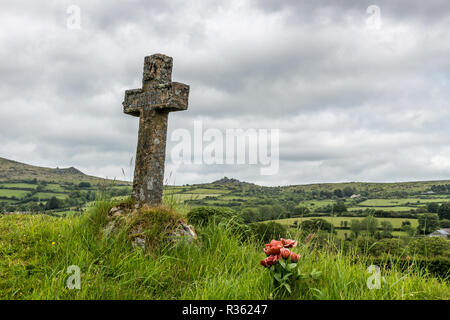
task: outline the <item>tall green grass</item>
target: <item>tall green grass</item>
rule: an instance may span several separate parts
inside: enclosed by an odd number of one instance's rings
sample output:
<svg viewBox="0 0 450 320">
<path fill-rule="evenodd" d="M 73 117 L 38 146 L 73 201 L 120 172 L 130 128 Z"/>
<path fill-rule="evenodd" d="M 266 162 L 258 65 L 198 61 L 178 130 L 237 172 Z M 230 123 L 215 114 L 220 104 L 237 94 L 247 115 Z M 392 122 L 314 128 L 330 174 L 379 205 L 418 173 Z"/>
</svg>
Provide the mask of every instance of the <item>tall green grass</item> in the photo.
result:
<svg viewBox="0 0 450 320">
<path fill-rule="evenodd" d="M 305 273 L 315 269 L 323 272 L 321 279 L 300 281 L 295 285 L 291 296 L 284 296 L 277 292 L 267 271 L 258 264 L 264 256 L 261 243 L 252 240 L 244 241 L 229 228 L 209 225 L 198 230 L 199 238 L 195 244 L 163 245 L 149 252 L 133 248 L 125 231 L 109 237 L 102 236 L 108 210 L 117 203 L 106 201 L 99 201 L 82 216 L 59 218 L 42 215 L 9 215 L 0 217 L 0 299 L 282 299 L 450 299 L 449 285 L 444 281 L 425 275 L 423 271 L 413 269 L 403 273 L 394 265 L 388 270 L 382 270 L 383 281 L 380 289 L 368 290 L 366 283 L 369 275 L 366 270 L 370 263 L 367 258 L 349 254 L 344 255 L 339 248 L 321 249 L 308 245 L 300 245 L 297 251 L 301 254 L 300 266 Z M 66 288 L 67 266 L 76 265 L 81 268 L 81 290 L 70 290 Z"/>
</svg>

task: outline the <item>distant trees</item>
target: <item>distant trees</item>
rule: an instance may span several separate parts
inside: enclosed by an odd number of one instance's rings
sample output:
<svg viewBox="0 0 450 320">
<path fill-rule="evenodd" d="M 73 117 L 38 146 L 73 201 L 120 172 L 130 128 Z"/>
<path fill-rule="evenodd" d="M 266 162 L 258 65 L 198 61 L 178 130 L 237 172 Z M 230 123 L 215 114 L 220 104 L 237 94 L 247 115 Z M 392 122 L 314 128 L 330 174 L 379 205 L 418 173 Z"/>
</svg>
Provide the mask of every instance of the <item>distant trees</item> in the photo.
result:
<svg viewBox="0 0 450 320">
<path fill-rule="evenodd" d="M 188 222 L 196 226 L 205 226 L 211 223 L 218 224 L 222 222 L 228 223 L 230 221 L 236 221 L 239 223 L 243 222 L 240 218 L 235 211 L 229 208 L 213 207 L 198 207 L 191 210 L 187 213 Z"/>
<path fill-rule="evenodd" d="M 443 202 L 439 207 L 437 211 L 440 220 L 441 219 L 450 219 L 450 202 Z"/>
<path fill-rule="evenodd" d="M 347 208 L 344 202 L 342 201 L 338 201 L 333 204 L 332 211 L 334 214 L 341 215 L 342 213 L 347 211 Z"/>
<path fill-rule="evenodd" d="M 446 194 L 450 192 L 450 184 L 445 184 L 447 185 L 435 185 L 431 186 L 431 191 L 433 191 L 435 193 L 442 194 Z"/>
<path fill-rule="evenodd" d="M 343 189 L 343 193 L 345 197 L 349 197 L 353 195 L 355 192 L 356 191 L 352 188 L 348 186 Z"/>
<path fill-rule="evenodd" d="M 309 208 L 303 205 L 299 205 L 294 208 L 294 215 L 297 216 L 304 216 L 310 213 L 310 212 Z"/>
<path fill-rule="evenodd" d="M 362 229 L 372 236 L 374 235 L 377 229 L 378 225 L 378 221 L 375 217 L 371 216 L 368 216 L 361 221 L 362 225 Z"/>
<path fill-rule="evenodd" d="M 427 204 L 427 211 L 431 213 L 437 213 L 439 209 L 439 204 L 434 202 L 432 202 Z"/>
<path fill-rule="evenodd" d="M 424 234 L 428 234 L 433 232 L 439 229 L 439 217 L 437 214 L 431 213 L 424 213 L 426 214 L 419 215 L 418 220 L 419 225 L 418 228 L 419 233 Z"/>
<path fill-rule="evenodd" d="M 387 220 L 383 220 L 382 222 L 381 220 L 381 230 L 382 228 L 381 237 L 384 238 L 393 238 L 392 233 L 394 229 L 392 224 L 391 222 Z"/>
<path fill-rule="evenodd" d="M 325 190 L 321 190 L 319 194 L 321 199 L 331 199 L 333 197 L 333 193 L 329 191 Z"/>
<path fill-rule="evenodd" d="M 329 233 L 335 233 L 333 224 L 329 222 L 324 219 L 316 218 L 318 219 L 310 219 L 302 221 L 300 225 L 300 229 L 307 232 L 310 232 L 325 231 Z"/>
<path fill-rule="evenodd" d="M 264 205 L 259 207 L 259 209 L 261 220 L 271 220 L 283 218 L 285 217 L 285 210 L 282 206 L 278 204 L 279 205 Z"/>
<path fill-rule="evenodd" d="M 245 223 L 248 223 L 257 221 L 261 220 L 259 218 L 259 212 L 257 208 L 243 208 L 241 212 L 242 219 L 243 219 Z"/>
<path fill-rule="evenodd" d="M 341 189 L 335 189 L 333 192 L 336 197 L 341 198 L 345 195 L 344 194 Z"/>
<path fill-rule="evenodd" d="M 47 202 L 45 208 L 45 210 L 51 210 L 58 209 L 62 207 L 62 201 L 57 198 L 54 196 L 48 201 Z"/>
<path fill-rule="evenodd" d="M 274 222 L 269 222 L 265 223 L 253 223 L 249 226 L 252 234 L 259 240 L 261 240 L 265 243 L 269 243 L 273 239 L 278 239 L 287 237 L 287 227 L 278 223 Z"/>
<path fill-rule="evenodd" d="M 273 220 L 291 217 L 291 212 L 287 211 L 286 208 L 277 203 L 270 205 L 263 205 L 255 207 L 245 207 L 240 210 L 240 214 L 242 218 L 246 223 L 262 221 Z"/>
<path fill-rule="evenodd" d="M 354 238 L 358 238 L 362 230 L 362 226 L 360 221 L 355 219 L 353 220 L 351 220 L 350 229 L 352 232 Z"/>
<path fill-rule="evenodd" d="M 411 226 L 411 222 L 409 220 L 405 220 L 403 221 L 402 222 L 402 228 L 405 226 L 409 225 L 410 226 Z"/>
<path fill-rule="evenodd" d="M 87 182 L 80 182 L 78 186 L 80 188 L 89 188 L 91 187 L 91 183 Z"/>
<path fill-rule="evenodd" d="M 402 224 L 401 229 L 409 235 L 407 236 L 414 236 L 416 232 L 416 229 L 412 227 L 411 222 L 407 220 L 403 221 L 402 220 Z"/>
<path fill-rule="evenodd" d="M 443 228 L 450 228 L 450 220 L 448 219 L 442 219 L 444 220 L 440 220 L 440 227 Z"/>
<path fill-rule="evenodd" d="M 370 235 L 370 236 L 374 236 L 377 230 L 378 226 L 378 221 L 375 217 L 371 216 L 368 216 L 361 220 L 351 220 L 350 230 L 351 230 L 354 237 L 357 238 L 360 234 L 364 233 Z"/>
<path fill-rule="evenodd" d="M 296 202 L 295 202 L 292 200 L 287 200 L 285 204 L 286 211 L 289 212 L 294 212 L 294 210 L 296 206 Z"/>
</svg>

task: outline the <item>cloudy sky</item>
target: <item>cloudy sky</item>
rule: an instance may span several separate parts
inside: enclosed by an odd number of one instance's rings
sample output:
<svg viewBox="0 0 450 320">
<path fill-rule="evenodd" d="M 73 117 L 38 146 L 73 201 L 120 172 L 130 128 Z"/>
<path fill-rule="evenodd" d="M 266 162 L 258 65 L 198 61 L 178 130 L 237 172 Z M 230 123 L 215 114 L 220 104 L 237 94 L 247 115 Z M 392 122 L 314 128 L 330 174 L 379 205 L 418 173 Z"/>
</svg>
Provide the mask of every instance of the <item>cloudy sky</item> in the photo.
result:
<svg viewBox="0 0 450 320">
<path fill-rule="evenodd" d="M 277 185 L 349 181 L 402 181 L 432 179 L 450 179 L 450 84 L 450 4 L 448 0 L 354 1 L 309 1 L 287 0 L 220 1 L 150 0 L 117 1 L 73 0 L 36 1 L 2 0 L 0 18 L 0 157 L 43 166 L 76 167 L 88 174 L 111 178 L 130 179 L 130 161 L 136 152 L 138 120 L 122 113 L 123 90 L 141 87 L 143 57 L 155 53 L 163 53 L 174 58 L 173 80 L 190 85 L 189 111 L 170 113 L 169 122 L 166 175 L 169 182 L 177 184 L 208 182 L 226 176 L 266 185 Z M 177 143 L 171 139 L 174 131 L 181 128 L 192 132 L 196 121 L 201 121 L 205 129 L 217 129 L 224 133 L 229 129 L 279 129 L 279 171 L 272 175 L 261 175 L 261 165 L 181 164 L 175 172 L 171 165 L 171 151 Z M 72 5 L 80 9 L 80 29 L 76 28 L 76 15 Z"/>
</svg>

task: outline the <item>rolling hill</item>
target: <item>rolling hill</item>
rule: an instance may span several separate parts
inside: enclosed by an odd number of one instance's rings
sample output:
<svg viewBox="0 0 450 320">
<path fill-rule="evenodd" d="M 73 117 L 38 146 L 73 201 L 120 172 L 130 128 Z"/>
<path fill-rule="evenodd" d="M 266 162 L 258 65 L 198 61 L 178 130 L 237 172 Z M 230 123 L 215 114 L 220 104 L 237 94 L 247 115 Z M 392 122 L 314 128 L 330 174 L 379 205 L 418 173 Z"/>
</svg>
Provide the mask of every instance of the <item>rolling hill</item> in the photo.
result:
<svg viewBox="0 0 450 320">
<path fill-rule="evenodd" d="M 87 175 L 73 167 L 67 168 L 49 168 L 30 165 L 7 159 L 0 157 L 0 182 L 32 180 L 35 179 L 42 181 L 61 182 L 79 182 L 84 181 L 94 183 L 99 183 L 108 181 L 109 180 Z"/>
<path fill-rule="evenodd" d="M 82 211 L 84 206 L 89 202 L 96 199 L 99 193 L 103 193 L 107 192 L 111 196 L 121 196 L 129 194 L 130 188 L 130 182 L 110 180 L 87 175 L 74 167 L 66 168 L 48 168 L 30 165 L 10 160 L 4 158 L 0 158 L 0 213 L 19 212 L 38 212 L 64 215 Z"/>
<path fill-rule="evenodd" d="M 306 206 L 310 212 L 320 214 L 329 214 L 331 208 L 336 201 L 345 201 L 349 214 L 362 216 L 369 209 L 388 211 L 391 217 L 407 217 L 422 212 L 429 202 L 441 203 L 450 200 L 450 180 L 388 183 L 353 182 L 312 184 L 268 187 L 225 177 L 213 182 L 193 185 L 173 186 L 166 186 L 164 194 L 186 204 L 190 207 L 203 206 L 215 206 L 228 207 L 238 211 L 248 208 L 256 208 L 265 212 L 267 220 L 293 216 L 297 205 Z M 54 197 L 60 200 L 59 210 L 80 210 L 85 203 L 92 201 L 101 190 L 109 189 L 111 196 L 122 196 L 129 195 L 131 190 L 131 182 L 109 180 L 87 175 L 75 168 L 48 168 L 30 165 L 6 159 L 0 157 L 0 209 L 7 212 L 16 211 L 45 211 L 49 200 Z"/>
</svg>

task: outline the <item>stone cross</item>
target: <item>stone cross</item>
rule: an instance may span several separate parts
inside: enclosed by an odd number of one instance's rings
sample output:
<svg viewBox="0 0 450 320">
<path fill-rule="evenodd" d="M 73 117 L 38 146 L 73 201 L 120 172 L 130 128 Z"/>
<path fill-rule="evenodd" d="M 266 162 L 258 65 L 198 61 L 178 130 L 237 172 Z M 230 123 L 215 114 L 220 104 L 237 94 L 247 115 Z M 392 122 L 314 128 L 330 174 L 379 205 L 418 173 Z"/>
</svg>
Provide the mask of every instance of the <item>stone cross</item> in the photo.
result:
<svg viewBox="0 0 450 320">
<path fill-rule="evenodd" d="M 186 110 L 188 107 L 189 85 L 171 81 L 173 61 L 171 57 L 160 54 L 156 54 L 145 57 L 144 64 L 142 89 L 126 90 L 123 105 L 125 114 L 140 117 L 138 140 L 132 196 L 133 200 L 138 203 L 146 203 L 152 205 L 160 204 L 162 200 L 164 174 L 166 142 L 168 119 L 168 112 Z"/>
</svg>

